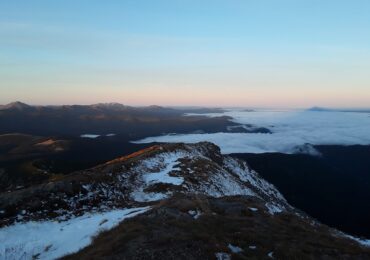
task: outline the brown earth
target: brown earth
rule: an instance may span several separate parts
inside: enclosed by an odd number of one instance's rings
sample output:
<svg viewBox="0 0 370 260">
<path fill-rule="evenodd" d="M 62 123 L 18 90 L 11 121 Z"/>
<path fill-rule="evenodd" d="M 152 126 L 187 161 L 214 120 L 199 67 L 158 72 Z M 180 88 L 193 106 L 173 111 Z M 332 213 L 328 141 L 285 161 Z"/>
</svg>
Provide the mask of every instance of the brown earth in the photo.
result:
<svg viewBox="0 0 370 260">
<path fill-rule="evenodd" d="M 332 230 L 326 226 L 312 222 L 310 219 L 297 217 L 295 214 L 289 213 L 274 215 L 267 213 L 256 199 L 243 197 L 232 197 L 214 198 L 192 195 L 177 195 L 172 198 L 161 202 L 150 211 L 144 214 L 123 222 L 117 227 L 112 230 L 100 233 L 94 240 L 91 245 L 77 253 L 65 257 L 62 259 L 215 259 L 216 252 L 223 252 L 229 254 L 234 259 L 272 259 L 267 255 L 272 252 L 273 259 L 370 259 L 370 249 L 362 247 L 354 241 L 332 234 Z M 232 253 L 228 247 L 229 243 L 244 250 L 239 253 Z M 189 214 L 189 210 L 197 210 L 201 212 L 200 217 L 196 219 Z M 259 209 L 254 212 L 251 208 Z"/>
</svg>

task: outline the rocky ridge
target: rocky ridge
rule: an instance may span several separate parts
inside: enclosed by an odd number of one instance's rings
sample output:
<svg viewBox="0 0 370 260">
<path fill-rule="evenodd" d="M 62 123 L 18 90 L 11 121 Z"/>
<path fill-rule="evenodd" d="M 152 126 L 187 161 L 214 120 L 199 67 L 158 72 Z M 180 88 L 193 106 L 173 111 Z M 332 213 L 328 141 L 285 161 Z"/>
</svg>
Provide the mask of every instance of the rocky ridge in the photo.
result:
<svg viewBox="0 0 370 260">
<path fill-rule="evenodd" d="M 49 259 L 87 247 L 74 255 L 66 257 L 73 259 L 208 259 L 270 259 L 275 257 L 279 259 L 327 259 L 370 259 L 370 249 L 366 246 L 368 242 L 350 237 L 319 223 L 294 207 L 290 206 L 278 190 L 272 185 L 264 180 L 244 161 L 220 154 L 219 148 L 212 143 L 203 142 L 195 144 L 160 144 L 114 160 L 90 169 L 78 172 L 46 183 L 15 191 L 0 194 L 0 240 L 8 241 L 5 232 L 19 232 L 19 226 L 28 229 L 38 225 L 42 226 L 34 230 L 44 229 L 43 224 L 52 225 L 59 223 L 54 229 L 58 236 L 68 226 L 78 226 L 90 219 L 95 220 L 96 229 L 85 233 L 90 235 L 106 226 L 106 231 L 95 237 L 91 246 L 85 247 L 92 241 L 86 241 L 77 248 L 61 251 L 60 241 L 44 242 L 39 240 L 37 250 L 31 252 L 23 245 L 10 244 L 0 252 L 0 256 L 18 256 L 23 254 L 30 255 L 34 258 Z M 109 216 L 113 212 L 114 219 L 102 217 Z M 116 226 L 122 219 L 131 218 Z M 173 249 L 169 254 L 168 247 Z M 14 241 L 20 236 L 16 234 Z"/>
<path fill-rule="evenodd" d="M 175 144 L 157 145 L 125 157 L 119 158 L 94 168 L 72 174 L 63 179 L 0 195 L 1 221 L 2 225 L 12 223 L 16 221 L 41 220 L 57 218 L 68 218 L 88 212 L 104 211 L 114 208 L 151 204 L 171 196 L 176 193 L 191 194 L 201 194 L 213 197 L 219 197 L 237 195 L 251 196 L 260 199 L 271 214 L 284 211 L 293 211 L 280 193 L 272 185 L 260 178 L 256 172 L 250 169 L 245 162 L 226 156 L 221 155 L 219 148 L 211 143 L 200 143 L 196 144 Z"/>
</svg>

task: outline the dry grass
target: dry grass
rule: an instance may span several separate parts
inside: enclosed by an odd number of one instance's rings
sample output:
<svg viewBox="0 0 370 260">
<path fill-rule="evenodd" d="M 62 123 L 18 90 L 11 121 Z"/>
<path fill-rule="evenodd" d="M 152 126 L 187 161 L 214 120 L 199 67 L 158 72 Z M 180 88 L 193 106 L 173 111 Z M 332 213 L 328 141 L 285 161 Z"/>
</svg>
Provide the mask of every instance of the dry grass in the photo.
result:
<svg viewBox="0 0 370 260">
<path fill-rule="evenodd" d="M 267 254 L 271 251 L 276 259 L 370 259 L 370 250 L 361 247 L 353 241 L 342 238 L 333 237 L 325 225 L 313 226 L 303 219 L 291 214 L 272 216 L 263 210 L 258 200 L 239 197 L 214 199 L 201 196 L 186 197 L 179 195 L 172 199 L 162 202 L 150 212 L 124 222 L 113 230 L 104 232 L 95 238 L 94 243 L 80 252 L 64 259 L 202 259 L 215 259 L 215 252 L 222 252 L 231 253 L 227 247 L 229 243 L 243 249 L 242 254 L 232 254 L 233 259 L 269 259 Z M 187 213 L 188 210 L 199 209 L 202 213 L 201 218 L 195 219 Z M 255 212 L 250 212 L 249 207 L 260 208 Z M 257 246 L 255 250 L 249 249 L 251 245 Z"/>
</svg>

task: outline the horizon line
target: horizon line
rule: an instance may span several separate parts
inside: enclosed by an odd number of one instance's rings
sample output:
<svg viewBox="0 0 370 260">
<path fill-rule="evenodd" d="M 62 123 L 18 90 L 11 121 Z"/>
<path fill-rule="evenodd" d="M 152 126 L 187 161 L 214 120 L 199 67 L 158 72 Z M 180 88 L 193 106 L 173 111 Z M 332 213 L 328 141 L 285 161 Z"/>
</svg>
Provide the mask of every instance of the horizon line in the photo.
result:
<svg viewBox="0 0 370 260">
<path fill-rule="evenodd" d="M 165 105 L 154 104 L 148 105 L 130 104 L 118 102 L 108 102 L 86 103 L 72 103 L 50 104 L 40 104 L 25 102 L 17 100 L 18 101 L 14 101 L 4 104 L 0 104 L 0 106 L 8 106 L 17 103 L 35 107 L 43 107 L 80 106 L 106 105 L 112 104 L 110 105 L 120 105 L 130 107 L 153 107 L 158 106 L 156 107 L 173 108 L 202 108 L 225 109 L 280 109 L 303 110 L 315 109 L 330 110 L 352 110 L 356 111 L 363 110 L 370 110 L 370 107 L 345 107 L 323 106 L 319 106 L 315 105 L 304 107 L 297 107 L 265 106 L 255 106 L 233 105 L 220 106 L 214 105 L 195 105 L 185 104 L 173 105 L 169 105 L 163 104 Z"/>
</svg>

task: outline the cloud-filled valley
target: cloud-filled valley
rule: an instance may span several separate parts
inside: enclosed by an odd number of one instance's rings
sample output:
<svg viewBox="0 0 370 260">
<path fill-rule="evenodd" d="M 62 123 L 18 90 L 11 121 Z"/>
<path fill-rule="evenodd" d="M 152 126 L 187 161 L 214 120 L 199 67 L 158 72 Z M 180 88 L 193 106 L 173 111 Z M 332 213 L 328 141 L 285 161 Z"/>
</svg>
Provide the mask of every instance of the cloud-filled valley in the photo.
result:
<svg viewBox="0 0 370 260">
<path fill-rule="evenodd" d="M 232 117 L 234 122 L 241 124 L 250 124 L 259 127 L 265 127 L 271 130 L 272 134 L 254 133 L 223 133 L 201 134 L 167 135 L 146 138 L 142 140 L 136 141 L 136 143 L 165 142 L 180 142 L 191 143 L 203 141 L 210 141 L 220 146 L 222 153 L 263 153 L 270 152 L 295 153 L 298 148 L 306 144 L 319 145 L 366 145 L 370 144 L 370 117 L 369 113 L 328 111 L 304 111 L 300 110 L 278 111 L 243 111 L 231 110 L 224 113 L 217 113 L 207 114 L 207 116 L 214 117 L 224 115 Z"/>
</svg>

